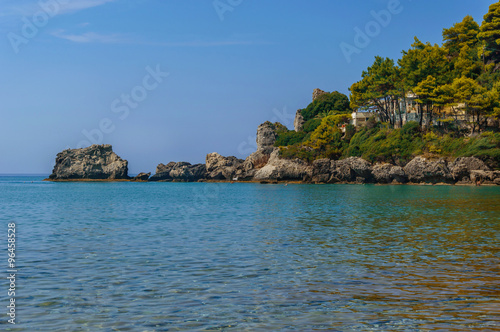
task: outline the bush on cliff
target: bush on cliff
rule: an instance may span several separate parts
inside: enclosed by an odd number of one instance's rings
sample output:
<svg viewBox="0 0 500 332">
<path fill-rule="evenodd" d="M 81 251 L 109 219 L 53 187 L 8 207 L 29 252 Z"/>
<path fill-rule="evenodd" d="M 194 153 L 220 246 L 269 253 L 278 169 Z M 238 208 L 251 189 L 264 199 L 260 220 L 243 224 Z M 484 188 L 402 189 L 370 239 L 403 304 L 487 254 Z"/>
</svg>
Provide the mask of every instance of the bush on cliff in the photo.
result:
<svg viewBox="0 0 500 332">
<path fill-rule="evenodd" d="M 472 137 L 463 137 L 455 138 L 453 133 L 449 134 L 443 134 L 436 130 L 421 131 L 418 122 L 409 122 L 400 129 L 391 129 L 385 123 L 377 123 L 374 128 L 363 127 L 353 135 L 347 133 L 343 136 L 337 125 L 343 121 L 339 115 L 324 118 L 321 124 L 311 133 L 305 136 L 302 141 L 280 147 L 280 155 L 284 158 L 298 158 L 311 162 L 320 158 L 329 158 L 334 159 L 345 158 L 353 156 L 360 157 L 371 162 L 387 162 L 403 166 L 416 156 L 423 155 L 430 157 L 450 157 L 475 156 L 486 162 L 493 167 L 500 165 L 500 133 L 488 132 Z M 292 139 L 287 142 L 292 143 Z"/>
<path fill-rule="evenodd" d="M 311 120 L 320 114 L 327 114 L 332 111 L 336 113 L 350 113 L 351 111 L 349 100 L 347 96 L 337 91 L 335 91 L 330 93 L 326 93 L 321 95 L 304 109 L 301 112 L 302 115 L 305 121 Z"/>
</svg>

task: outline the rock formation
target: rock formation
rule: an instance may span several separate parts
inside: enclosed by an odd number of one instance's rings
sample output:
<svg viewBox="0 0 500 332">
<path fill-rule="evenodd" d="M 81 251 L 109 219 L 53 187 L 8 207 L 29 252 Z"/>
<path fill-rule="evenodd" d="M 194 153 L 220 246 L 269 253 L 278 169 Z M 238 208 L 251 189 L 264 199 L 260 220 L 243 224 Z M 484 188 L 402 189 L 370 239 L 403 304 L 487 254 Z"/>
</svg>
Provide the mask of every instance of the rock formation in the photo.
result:
<svg viewBox="0 0 500 332">
<path fill-rule="evenodd" d="M 250 179 L 254 177 L 256 172 L 267 164 L 269 161 L 271 154 L 274 150 L 274 145 L 277 137 L 275 125 L 270 122 L 266 122 L 258 126 L 257 132 L 257 136 L 256 140 L 257 146 L 257 151 L 248 156 L 245 160 L 242 166 L 241 174 L 238 174 L 240 178 L 245 179 Z"/>
<path fill-rule="evenodd" d="M 434 161 L 421 157 L 416 157 L 407 164 L 404 168 L 405 173 L 408 177 L 409 181 L 413 183 L 453 183 L 453 177 L 449 169 L 448 169 L 446 161 L 444 159 L 432 160 Z"/>
<path fill-rule="evenodd" d="M 311 179 L 313 167 L 306 162 L 298 159 L 292 160 L 283 159 L 279 157 L 279 149 L 275 147 L 270 156 L 268 163 L 263 167 L 255 171 L 254 180 L 271 180 L 282 181 L 286 180 L 291 181 L 308 181 Z"/>
<path fill-rule="evenodd" d="M 399 166 L 395 166 L 390 164 L 377 164 L 372 167 L 372 172 L 375 182 L 384 184 L 393 183 L 406 183 L 408 180 L 403 168 Z"/>
<path fill-rule="evenodd" d="M 141 172 L 130 181 L 143 182 L 149 181 L 148 180 L 151 175 L 151 172 L 147 173 L 145 173 Z"/>
<path fill-rule="evenodd" d="M 219 154 L 214 152 L 207 155 L 206 158 L 206 163 L 207 179 L 212 180 L 233 180 L 236 176 L 238 171 L 242 169 L 244 160 L 237 158 L 233 156 L 228 157 L 224 157 Z M 242 174 L 240 172 L 237 174 Z"/>
<path fill-rule="evenodd" d="M 198 164 L 192 165 L 187 162 L 171 162 L 166 165 L 163 164 L 159 164 L 156 169 L 156 174 L 149 178 L 149 181 L 156 182 L 160 181 L 161 182 L 179 181 L 180 182 L 193 182 L 205 179 L 207 174 L 206 168 L 204 164 Z"/>
<path fill-rule="evenodd" d="M 187 162 L 171 162 L 165 165 L 160 163 L 156 169 L 156 174 L 150 177 L 151 173 L 140 173 L 130 181 L 172 181 L 187 182 L 211 180 L 216 181 L 260 181 L 264 182 L 293 181 L 320 183 L 377 183 L 384 184 L 397 183 L 434 184 L 438 183 L 461 184 L 500 184 L 500 171 L 493 171 L 481 160 L 475 157 L 460 157 L 449 163 L 444 159 L 429 159 L 417 156 L 403 167 L 385 163 L 374 165 L 358 156 L 339 160 L 319 159 L 311 163 L 298 159 L 285 159 L 280 157 L 280 148 L 274 146 L 277 136 L 275 123 L 265 122 L 257 128 L 257 150 L 244 160 L 232 156 L 226 157 L 214 152 L 206 155 L 206 164 L 193 165 Z M 61 151 L 57 156 L 56 165 L 48 180 L 128 180 L 128 162 L 123 160 L 112 151 L 111 145 L 93 145 L 87 148 Z"/>
<path fill-rule="evenodd" d="M 448 167 L 454 180 L 460 183 L 464 183 L 465 184 L 475 182 L 471 180 L 471 171 L 476 170 L 487 171 L 491 170 L 484 162 L 477 158 L 473 157 L 460 157 L 453 162 L 448 165 Z"/>
<path fill-rule="evenodd" d="M 313 92 L 312 99 L 313 103 L 319 96 L 328 93 L 320 89 L 314 89 Z"/>
<path fill-rule="evenodd" d="M 92 146 L 80 149 L 67 149 L 57 154 L 55 166 L 52 173 L 49 177 L 49 180 L 112 180 L 129 179 L 128 174 L 128 162 L 122 159 L 112 151 L 112 145 L 92 145 Z"/>
<path fill-rule="evenodd" d="M 356 157 L 351 157 L 346 159 L 340 160 L 320 159 L 313 162 L 313 167 L 312 182 L 321 183 L 367 183 L 374 182 L 374 177 L 372 173 L 372 168 L 371 164 L 363 159 Z"/>
<path fill-rule="evenodd" d="M 301 110 L 297 110 L 294 121 L 294 129 L 297 133 L 298 132 L 303 130 L 303 126 L 305 122 L 303 116 L 301 112 Z"/>
</svg>

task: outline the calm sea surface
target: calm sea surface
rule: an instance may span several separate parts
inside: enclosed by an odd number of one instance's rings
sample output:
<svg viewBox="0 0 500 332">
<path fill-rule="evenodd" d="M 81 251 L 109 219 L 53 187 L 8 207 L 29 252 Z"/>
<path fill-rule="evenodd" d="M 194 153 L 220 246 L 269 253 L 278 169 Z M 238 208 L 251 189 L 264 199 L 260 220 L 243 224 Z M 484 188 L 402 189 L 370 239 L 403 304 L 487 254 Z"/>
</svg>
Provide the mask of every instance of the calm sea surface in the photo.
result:
<svg viewBox="0 0 500 332">
<path fill-rule="evenodd" d="M 42 177 L 0 177 L 0 265 L 3 277 L 0 288 L 0 330 L 25 331 L 426 331 L 500 331 L 500 187 L 332 185 L 287 185 L 176 183 L 42 183 Z M 7 324 L 7 224 L 16 223 L 16 262 L 18 270 L 16 281 L 16 325 Z"/>
</svg>

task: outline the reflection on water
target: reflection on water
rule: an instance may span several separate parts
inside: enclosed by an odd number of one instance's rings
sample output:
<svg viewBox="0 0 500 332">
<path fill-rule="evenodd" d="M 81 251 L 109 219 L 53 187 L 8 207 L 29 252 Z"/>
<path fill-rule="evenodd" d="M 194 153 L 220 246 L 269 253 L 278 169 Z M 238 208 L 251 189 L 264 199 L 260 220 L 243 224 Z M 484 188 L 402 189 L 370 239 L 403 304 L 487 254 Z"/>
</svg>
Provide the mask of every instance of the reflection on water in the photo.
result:
<svg viewBox="0 0 500 332">
<path fill-rule="evenodd" d="M 363 330 L 400 331 L 481 331 L 500 331 L 500 189 L 495 187 L 310 185 L 198 184 L 143 184 L 121 183 L 93 184 L 0 182 L 0 213 L 18 224 L 20 269 L 19 326 L 12 330 L 83 331 L 114 330 L 127 331 L 270 331 L 358 331 Z M 0 299 L 4 304 L 7 299 L 2 292 Z"/>
</svg>

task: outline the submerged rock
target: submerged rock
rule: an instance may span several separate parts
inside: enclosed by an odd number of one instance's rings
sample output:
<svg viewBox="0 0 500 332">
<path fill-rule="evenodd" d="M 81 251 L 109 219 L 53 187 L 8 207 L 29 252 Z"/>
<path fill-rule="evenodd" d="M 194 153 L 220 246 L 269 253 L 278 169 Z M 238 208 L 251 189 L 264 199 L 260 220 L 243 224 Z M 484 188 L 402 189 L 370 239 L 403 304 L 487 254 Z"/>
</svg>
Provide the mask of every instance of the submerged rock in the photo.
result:
<svg viewBox="0 0 500 332">
<path fill-rule="evenodd" d="M 128 161 L 121 159 L 117 154 L 113 152 L 111 145 L 93 145 L 89 147 L 78 149 L 67 149 L 57 154 L 55 166 L 52 173 L 49 177 L 49 180 L 110 180 L 129 179 L 128 172 Z"/>
</svg>

